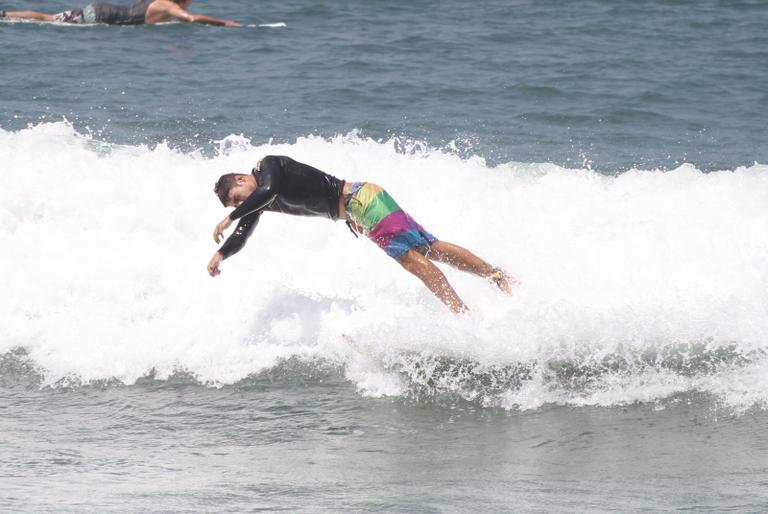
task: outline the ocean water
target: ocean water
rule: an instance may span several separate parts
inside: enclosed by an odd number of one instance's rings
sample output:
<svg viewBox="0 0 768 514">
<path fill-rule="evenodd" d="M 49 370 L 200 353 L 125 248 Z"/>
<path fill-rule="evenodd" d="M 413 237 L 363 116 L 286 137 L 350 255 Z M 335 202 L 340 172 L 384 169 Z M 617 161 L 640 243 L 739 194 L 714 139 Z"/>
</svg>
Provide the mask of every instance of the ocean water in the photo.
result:
<svg viewBox="0 0 768 514">
<path fill-rule="evenodd" d="M 527 2 L 233 2 L 194 2 L 190 10 L 244 22 L 240 30 L 177 24 L 135 27 L 77 26 L 0 21 L 0 475 L 0 510 L 11 512 L 636 512 L 665 511 L 764 512 L 768 507 L 768 159 L 764 122 L 768 113 L 768 4 L 759 1 Z M 266 154 L 285 154 L 346 179 L 382 183 L 413 216 L 441 239 L 460 244 L 521 278 L 513 297 L 504 296 L 484 281 L 446 268 L 446 274 L 473 312 L 456 317 L 374 245 L 353 237 L 342 223 L 267 214 L 243 251 L 222 264 L 222 275 L 212 280 L 204 269 L 216 247 L 210 234 L 226 212 L 210 190 L 221 172 L 246 171 Z M 0 8 L 56 11 L 77 6 L 32 0 L 2 4 Z"/>
</svg>

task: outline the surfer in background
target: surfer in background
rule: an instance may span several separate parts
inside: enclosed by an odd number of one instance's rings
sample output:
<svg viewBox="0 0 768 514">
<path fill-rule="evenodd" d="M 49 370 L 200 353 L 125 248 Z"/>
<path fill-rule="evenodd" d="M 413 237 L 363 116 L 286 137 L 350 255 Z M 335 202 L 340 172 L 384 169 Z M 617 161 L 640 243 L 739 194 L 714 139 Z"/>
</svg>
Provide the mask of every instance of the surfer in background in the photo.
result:
<svg viewBox="0 0 768 514">
<path fill-rule="evenodd" d="M 116 5 L 105 2 L 95 2 L 82 9 L 64 11 L 57 14 L 48 14 L 32 11 L 0 11 L 0 18 L 9 18 L 26 19 L 44 22 L 54 22 L 76 24 L 86 24 L 101 23 L 115 25 L 155 24 L 165 22 L 176 21 L 233 27 L 240 27 L 238 23 L 208 16 L 191 14 L 186 10 L 193 0 L 137 0 L 128 5 Z"/>
<path fill-rule="evenodd" d="M 363 233 L 407 270 L 416 276 L 443 302 L 456 313 L 469 311 L 442 272 L 432 261 L 446 263 L 458 269 L 489 279 L 504 292 L 511 294 L 513 286 L 517 281 L 499 268 L 494 267 L 462 247 L 437 239 L 400 208 L 393 198 L 381 186 L 366 182 L 347 182 L 285 156 L 267 156 L 260 161 L 250 174 L 223 174 L 214 186 L 214 191 L 224 206 L 236 208 L 215 226 L 213 237 L 217 244 L 222 240 L 223 234 L 235 220 L 239 220 L 235 230 L 211 259 L 208 265 L 208 273 L 214 277 L 220 274 L 220 262 L 240 251 L 255 228 L 263 211 L 279 212 L 293 215 L 326 217 L 332 220 L 344 219 L 353 234 Z"/>
</svg>

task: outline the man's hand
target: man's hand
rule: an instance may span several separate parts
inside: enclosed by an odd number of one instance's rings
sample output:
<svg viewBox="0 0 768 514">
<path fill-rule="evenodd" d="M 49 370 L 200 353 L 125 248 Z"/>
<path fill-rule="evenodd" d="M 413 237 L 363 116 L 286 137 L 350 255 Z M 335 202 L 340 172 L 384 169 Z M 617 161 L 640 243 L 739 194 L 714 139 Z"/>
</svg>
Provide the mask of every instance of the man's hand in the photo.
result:
<svg viewBox="0 0 768 514">
<path fill-rule="evenodd" d="M 209 262 L 207 267 L 209 275 L 213 277 L 218 276 L 221 272 L 219 266 L 223 257 L 221 253 L 217 251 L 213 256 Z"/>
<path fill-rule="evenodd" d="M 232 21 L 226 21 L 224 24 L 225 27 L 242 27 L 242 25 L 236 22 Z"/>
<path fill-rule="evenodd" d="M 216 225 L 214 232 L 214 241 L 218 244 L 223 237 L 223 232 L 232 224 L 232 219 L 227 215 L 223 220 Z"/>
</svg>

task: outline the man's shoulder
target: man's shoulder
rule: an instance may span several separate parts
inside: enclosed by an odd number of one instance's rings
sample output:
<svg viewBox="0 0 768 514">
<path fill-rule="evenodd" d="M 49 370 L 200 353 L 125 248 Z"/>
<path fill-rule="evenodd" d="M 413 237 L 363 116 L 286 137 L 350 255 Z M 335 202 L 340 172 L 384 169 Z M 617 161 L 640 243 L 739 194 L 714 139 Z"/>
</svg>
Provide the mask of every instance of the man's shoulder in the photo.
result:
<svg viewBox="0 0 768 514">
<path fill-rule="evenodd" d="M 278 172 L 282 171 L 290 164 L 296 162 L 291 157 L 280 155 L 268 155 L 261 158 L 257 163 L 253 171 L 266 172 Z"/>
<path fill-rule="evenodd" d="M 262 157 L 258 162 L 261 163 L 278 161 L 279 162 L 291 161 L 295 160 L 290 157 L 283 155 L 274 155 L 270 154 Z"/>
</svg>

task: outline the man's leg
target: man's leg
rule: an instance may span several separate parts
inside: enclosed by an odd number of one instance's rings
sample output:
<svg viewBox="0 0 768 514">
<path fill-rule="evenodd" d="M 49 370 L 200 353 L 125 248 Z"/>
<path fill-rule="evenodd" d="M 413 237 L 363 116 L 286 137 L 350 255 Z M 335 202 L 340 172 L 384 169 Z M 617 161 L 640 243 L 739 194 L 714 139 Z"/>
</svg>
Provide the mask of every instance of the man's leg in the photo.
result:
<svg viewBox="0 0 768 514">
<path fill-rule="evenodd" d="M 472 273 L 485 278 L 491 278 L 496 270 L 493 266 L 466 249 L 457 245 L 443 241 L 437 241 L 431 245 L 431 250 L 427 256 L 431 259 L 448 264 L 460 270 Z M 512 294 L 512 285 L 518 283 L 515 278 L 502 274 L 498 283 L 500 288 L 508 294 Z"/>
<path fill-rule="evenodd" d="M 45 21 L 49 22 L 54 21 L 54 16 L 48 14 L 32 11 L 5 11 L 5 17 L 10 18 L 17 18 L 34 20 L 39 21 Z"/>
<path fill-rule="evenodd" d="M 468 307 L 463 302 L 449 283 L 442 271 L 429 260 L 414 249 L 410 249 L 398 259 L 398 262 L 408 271 L 416 276 L 444 303 L 456 313 L 461 313 L 469 311 Z"/>
</svg>

